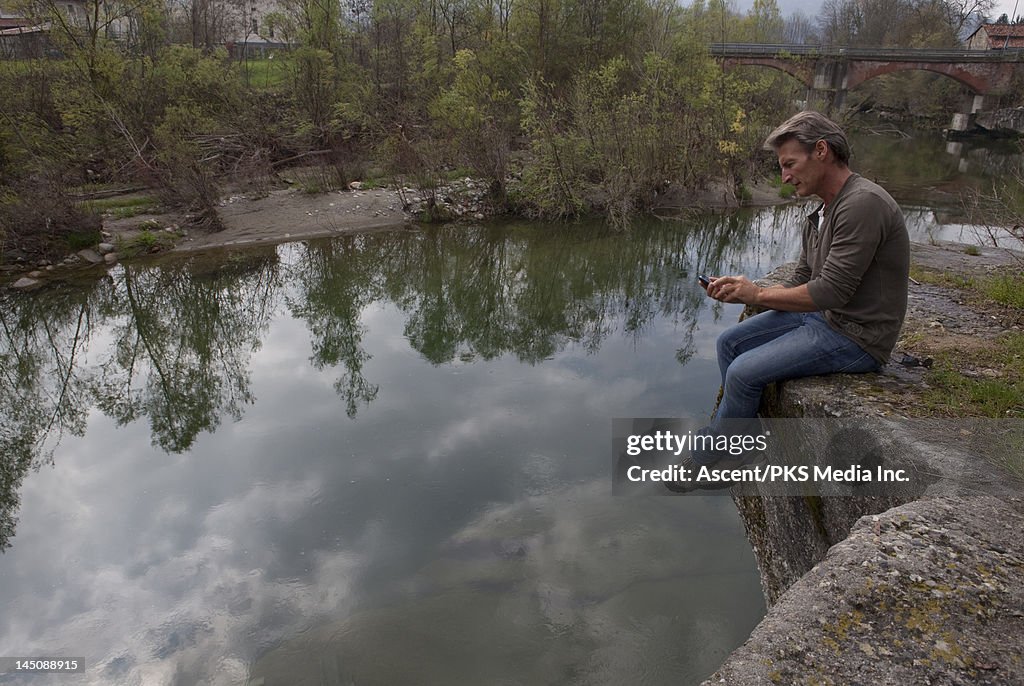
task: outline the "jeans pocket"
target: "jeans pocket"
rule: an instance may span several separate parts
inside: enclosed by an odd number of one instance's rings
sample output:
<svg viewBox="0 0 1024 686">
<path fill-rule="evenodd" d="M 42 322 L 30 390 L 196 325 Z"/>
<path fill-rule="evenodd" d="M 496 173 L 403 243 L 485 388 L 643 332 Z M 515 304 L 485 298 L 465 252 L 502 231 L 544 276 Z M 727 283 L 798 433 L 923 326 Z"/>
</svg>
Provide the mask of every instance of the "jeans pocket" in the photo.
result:
<svg viewBox="0 0 1024 686">
<path fill-rule="evenodd" d="M 876 371 L 880 368 L 876 360 L 868 353 L 861 351 L 861 354 L 859 355 L 848 364 L 839 369 L 837 373 L 864 373 Z"/>
</svg>

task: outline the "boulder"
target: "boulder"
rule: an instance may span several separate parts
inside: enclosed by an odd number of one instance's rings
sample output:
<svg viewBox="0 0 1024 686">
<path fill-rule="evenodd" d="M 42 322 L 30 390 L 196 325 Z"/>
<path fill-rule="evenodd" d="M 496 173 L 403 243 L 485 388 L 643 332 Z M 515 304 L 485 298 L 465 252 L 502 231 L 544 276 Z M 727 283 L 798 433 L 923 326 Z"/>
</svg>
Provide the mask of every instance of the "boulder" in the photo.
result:
<svg viewBox="0 0 1024 686">
<path fill-rule="evenodd" d="M 39 280 L 27 277 L 23 277 L 11 285 L 12 288 L 18 290 L 28 290 L 37 287 L 42 284 Z"/>
<path fill-rule="evenodd" d="M 88 248 L 79 251 L 76 253 L 79 258 L 91 264 L 99 264 L 103 262 L 103 257 L 96 251 Z"/>
</svg>

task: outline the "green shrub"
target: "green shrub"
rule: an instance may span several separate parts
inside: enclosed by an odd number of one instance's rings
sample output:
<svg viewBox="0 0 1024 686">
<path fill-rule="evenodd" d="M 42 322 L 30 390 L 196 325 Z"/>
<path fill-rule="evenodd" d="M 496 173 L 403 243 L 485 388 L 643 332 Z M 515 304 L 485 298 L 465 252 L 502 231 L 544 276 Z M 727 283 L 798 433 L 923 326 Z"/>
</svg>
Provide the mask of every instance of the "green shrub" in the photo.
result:
<svg viewBox="0 0 1024 686">
<path fill-rule="evenodd" d="M 168 249 L 173 246 L 176 236 L 160 231 L 155 231 L 146 228 L 136 235 L 118 240 L 117 250 L 119 254 L 125 257 L 133 257 Z"/>
<path fill-rule="evenodd" d="M 737 198 L 741 204 L 748 204 L 752 201 L 753 197 L 753 193 L 751 189 L 745 184 L 740 184 L 737 194 Z"/>
<path fill-rule="evenodd" d="M 97 245 L 102 239 L 102 235 L 98 229 L 87 229 L 89 230 L 79 231 L 75 230 L 71 231 L 65 236 L 64 240 L 69 250 L 74 252 Z"/>
<path fill-rule="evenodd" d="M 927 375 L 928 386 L 921 392 L 922 408 L 930 413 L 951 416 L 981 416 L 997 418 L 1024 417 L 1024 333 L 1006 332 L 995 339 L 985 350 L 968 356 L 955 352 L 942 353 L 936 357 L 934 368 Z M 977 365 L 996 370 L 998 375 L 991 378 L 967 376 L 960 370 Z"/>
<path fill-rule="evenodd" d="M 159 244 L 159 240 L 158 235 L 148 230 L 144 230 L 137 236 L 136 241 L 139 246 L 147 248 L 151 248 Z"/>
<path fill-rule="evenodd" d="M 981 285 L 982 292 L 991 299 L 1002 304 L 1017 308 L 1024 309 L 1024 274 L 1003 274 L 984 280 Z"/>
</svg>

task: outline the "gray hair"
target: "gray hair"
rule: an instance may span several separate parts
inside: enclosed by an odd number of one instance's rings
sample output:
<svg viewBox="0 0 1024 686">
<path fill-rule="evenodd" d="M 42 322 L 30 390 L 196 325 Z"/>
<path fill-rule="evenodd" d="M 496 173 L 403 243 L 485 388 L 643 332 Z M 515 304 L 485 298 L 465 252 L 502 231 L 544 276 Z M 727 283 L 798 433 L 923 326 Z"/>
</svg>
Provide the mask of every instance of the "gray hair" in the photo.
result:
<svg viewBox="0 0 1024 686">
<path fill-rule="evenodd" d="M 851 151 L 846 135 L 838 125 L 820 113 L 813 111 L 802 111 L 786 121 L 772 132 L 765 141 L 764 148 L 776 150 L 790 140 L 796 140 L 810 153 L 818 141 L 824 141 L 835 156 L 838 162 L 844 166 L 848 165 Z"/>
</svg>

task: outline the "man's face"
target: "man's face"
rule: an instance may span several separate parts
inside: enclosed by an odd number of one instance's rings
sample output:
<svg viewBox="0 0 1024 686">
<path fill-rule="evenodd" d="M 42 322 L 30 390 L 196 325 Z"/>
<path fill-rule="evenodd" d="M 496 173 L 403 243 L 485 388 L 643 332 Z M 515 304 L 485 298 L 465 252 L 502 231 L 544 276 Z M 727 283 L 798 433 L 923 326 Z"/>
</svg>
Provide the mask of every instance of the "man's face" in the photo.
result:
<svg viewBox="0 0 1024 686">
<path fill-rule="evenodd" d="M 826 167 L 823 151 L 817 150 L 807 151 L 803 144 L 791 138 L 778 147 L 777 151 L 781 172 L 782 182 L 794 185 L 796 194 L 801 196 L 817 195 Z M 818 147 L 824 147 L 820 142 Z"/>
</svg>

